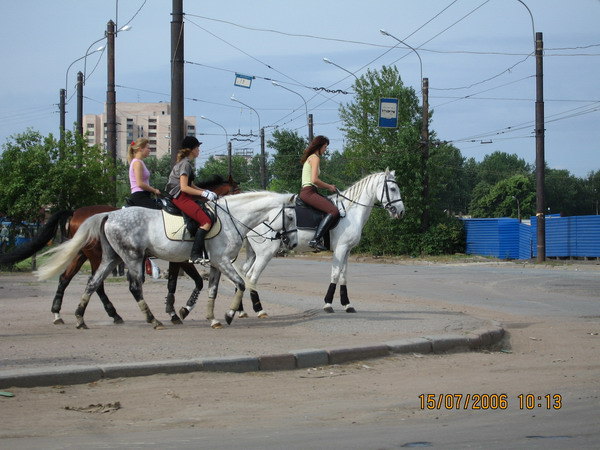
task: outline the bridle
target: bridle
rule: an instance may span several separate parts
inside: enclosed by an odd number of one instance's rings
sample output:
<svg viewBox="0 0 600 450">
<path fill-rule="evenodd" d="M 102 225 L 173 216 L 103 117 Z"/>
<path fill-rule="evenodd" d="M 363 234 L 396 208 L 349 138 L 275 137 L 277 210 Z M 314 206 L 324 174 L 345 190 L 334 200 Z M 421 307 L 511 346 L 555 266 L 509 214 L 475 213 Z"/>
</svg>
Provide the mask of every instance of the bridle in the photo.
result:
<svg viewBox="0 0 600 450">
<path fill-rule="evenodd" d="M 380 205 L 367 205 L 351 199 L 343 194 L 338 190 L 335 195 L 343 198 L 354 204 L 361 206 L 368 207 L 379 206 L 393 214 L 397 214 L 397 208 L 393 205 L 398 202 L 402 202 L 400 194 L 398 199 L 392 201 L 390 194 L 389 185 L 390 183 L 395 185 L 399 188 L 397 181 L 386 177 L 383 184 L 381 195 L 379 199 Z M 345 207 L 342 202 L 340 202 L 344 211 L 345 214 Z"/>
</svg>

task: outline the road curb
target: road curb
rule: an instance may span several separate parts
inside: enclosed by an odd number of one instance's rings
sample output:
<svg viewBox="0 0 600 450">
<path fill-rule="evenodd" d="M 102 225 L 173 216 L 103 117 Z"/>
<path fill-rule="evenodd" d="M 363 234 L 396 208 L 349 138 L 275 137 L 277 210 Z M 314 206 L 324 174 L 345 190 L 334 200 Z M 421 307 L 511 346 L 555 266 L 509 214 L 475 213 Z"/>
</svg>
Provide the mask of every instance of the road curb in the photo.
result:
<svg viewBox="0 0 600 450">
<path fill-rule="evenodd" d="M 385 342 L 381 344 L 361 347 L 325 349 L 307 349 L 293 350 L 287 353 L 257 356 L 237 356 L 206 358 L 187 360 L 169 360 L 119 364 L 106 364 L 95 366 L 72 365 L 55 368 L 23 369 L 0 371 L 0 389 L 15 387 L 31 387 L 82 384 L 98 381 L 102 379 L 199 372 L 246 372 L 291 370 L 337 364 L 401 354 L 418 353 L 418 354 L 455 352 L 477 350 L 496 346 L 505 337 L 505 331 L 499 323 L 463 334 L 433 335 Z"/>
</svg>

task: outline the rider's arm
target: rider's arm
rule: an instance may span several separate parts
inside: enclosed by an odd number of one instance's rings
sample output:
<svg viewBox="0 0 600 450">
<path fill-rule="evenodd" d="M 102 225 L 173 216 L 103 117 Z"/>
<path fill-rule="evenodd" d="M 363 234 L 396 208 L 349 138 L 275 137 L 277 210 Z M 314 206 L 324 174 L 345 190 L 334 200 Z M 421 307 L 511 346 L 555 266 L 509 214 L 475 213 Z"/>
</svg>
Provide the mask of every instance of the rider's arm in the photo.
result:
<svg viewBox="0 0 600 450">
<path fill-rule="evenodd" d="M 152 187 L 143 181 L 143 172 L 142 165 L 141 161 L 133 161 L 133 170 L 136 181 L 137 186 L 146 191 L 159 195 L 160 191 L 157 189 Z"/>
<path fill-rule="evenodd" d="M 311 167 L 311 183 L 320 188 L 326 189 L 331 192 L 335 192 L 336 188 L 334 185 L 326 183 L 320 179 L 318 175 L 319 171 L 320 159 L 318 156 L 313 154 L 307 160 Z"/>
<path fill-rule="evenodd" d="M 188 185 L 188 175 L 183 173 L 180 177 L 180 189 L 181 191 L 193 196 L 200 196 L 203 194 L 204 190 L 199 188 L 192 184 L 192 186 Z"/>
</svg>

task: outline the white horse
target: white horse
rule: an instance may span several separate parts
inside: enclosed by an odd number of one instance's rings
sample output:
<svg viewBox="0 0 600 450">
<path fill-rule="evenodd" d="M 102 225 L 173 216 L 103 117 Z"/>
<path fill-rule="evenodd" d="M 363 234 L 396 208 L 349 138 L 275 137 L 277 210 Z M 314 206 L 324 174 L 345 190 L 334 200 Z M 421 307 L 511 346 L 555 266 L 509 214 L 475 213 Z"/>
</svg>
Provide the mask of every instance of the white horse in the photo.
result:
<svg viewBox="0 0 600 450">
<path fill-rule="evenodd" d="M 77 328 L 87 328 L 83 317 L 90 297 L 121 259 L 128 267 L 129 288 L 146 318 L 156 328 L 162 328 L 162 324 L 153 316 L 144 299 L 142 290 L 143 276 L 143 264 L 145 256 L 153 256 L 171 262 L 187 261 L 191 250 L 192 241 L 176 241 L 168 239 L 165 233 L 162 211 L 136 207 L 131 207 L 111 212 L 97 214 L 86 220 L 71 240 L 49 251 L 53 256 L 42 265 L 37 274 L 39 279 L 47 279 L 62 272 L 78 251 L 93 240 L 100 240 L 102 245 L 102 261 L 95 273 L 89 280 L 76 312 Z M 231 323 L 242 299 L 246 284 L 231 263 L 238 255 L 247 232 L 264 222 L 265 228 L 282 232 L 286 237 L 294 241 L 287 245 L 295 246 L 296 234 L 286 232 L 295 226 L 295 211 L 288 207 L 293 200 L 293 195 L 261 191 L 220 198 L 215 202 L 217 214 L 221 224 L 221 231 L 211 239 L 207 239 L 205 245 L 210 257 L 209 293 L 213 288 L 210 283 L 217 283 L 221 273 L 225 274 L 237 288 L 231 308 L 225 315 L 227 323 Z M 214 299 L 209 305 L 207 316 L 213 328 L 222 326 L 214 317 Z"/>
<path fill-rule="evenodd" d="M 332 303 L 337 284 L 340 284 L 341 303 L 346 312 L 352 313 L 357 312 L 348 299 L 346 274 L 348 257 L 351 251 L 360 241 L 362 230 L 376 202 L 379 202 L 392 218 L 400 218 L 405 214 L 405 210 L 400 191 L 395 178 L 395 171 L 390 172 L 387 168 L 386 171 L 369 175 L 360 180 L 346 190 L 328 197 L 337 205 L 341 212 L 342 217 L 336 227 L 330 231 L 330 247 L 333 252 L 333 260 L 330 284 L 324 299 L 325 303 L 324 308 L 326 312 L 333 313 Z M 254 310 L 261 315 L 266 315 L 262 307 L 256 285 L 259 277 L 266 266 L 279 250 L 280 246 L 279 242 L 256 239 L 251 239 L 249 234 L 247 241 L 247 259 L 240 270 L 246 277 Z M 314 231 L 298 229 L 298 245 L 294 250 L 300 252 L 314 252 L 313 248 L 309 247 L 308 242 L 314 237 Z M 258 233 L 263 233 L 262 224 L 256 228 Z"/>
</svg>

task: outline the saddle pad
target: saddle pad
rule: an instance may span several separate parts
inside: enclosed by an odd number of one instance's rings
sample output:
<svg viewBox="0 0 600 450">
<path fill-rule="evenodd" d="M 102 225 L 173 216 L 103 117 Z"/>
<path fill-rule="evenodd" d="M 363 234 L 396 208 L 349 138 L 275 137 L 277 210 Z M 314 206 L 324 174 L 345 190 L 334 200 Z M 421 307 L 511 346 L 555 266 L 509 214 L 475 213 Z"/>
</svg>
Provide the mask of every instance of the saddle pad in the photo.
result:
<svg viewBox="0 0 600 450">
<path fill-rule="evenodd" d="M 195 239 L 189 233 L 184 221 L 183 216 L 175 215 L 170 214 L 163 210 L 163 220 L 166 237 L 170 240 L 179 241 L 192 241 Z M 221 222 L 218 216 L 215 214 L 216 219 L 213 223 L 209 231 L 205 237 L 205 240 L 213 238 L 221 232 Z M 213 208 L 209 207 L 210 210 L 214 212 Z"/>
</svg>

